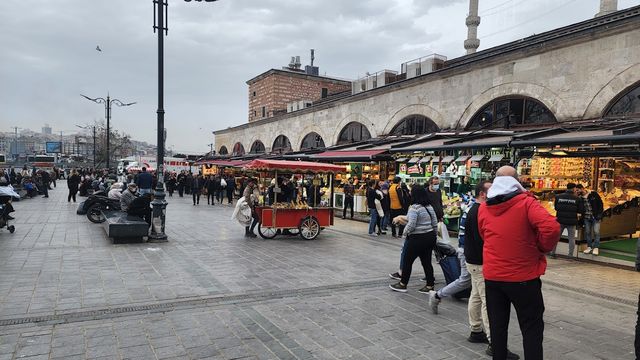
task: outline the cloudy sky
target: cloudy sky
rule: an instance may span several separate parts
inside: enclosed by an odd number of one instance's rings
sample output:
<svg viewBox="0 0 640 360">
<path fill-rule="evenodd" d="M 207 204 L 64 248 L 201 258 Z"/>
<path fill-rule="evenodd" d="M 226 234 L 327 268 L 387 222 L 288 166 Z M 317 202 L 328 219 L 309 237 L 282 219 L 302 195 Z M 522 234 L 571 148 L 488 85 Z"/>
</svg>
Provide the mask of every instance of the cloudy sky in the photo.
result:
<svg viewBox="0 0 640 360">
<path fill-rule="evenodd" d="M 300 55 L 304 65 L 309 62 L 309 48 L 316 48 L 316 62 L 323 74 L 351 79 L 383 69 L 399 70 L 400 63 L 435 52 L 453 58 L 464 55 L 463 42 L 466 36 L 465 18 L 468 11 L 468 0 L 221 0 L 212 3 L 169 0 L 169 34 L 165 41 L 165 98 L 167 146 L 179 151 L 202 153 L 207 151 L 213 139 L 211 131 L 247 122 L 247 80 L 270 68 L 279 68 L 287 64 L 291 56 Z M 152 30 L 153 14 L 152 0 L 0 0 L 0 113 L 0 131 L 10 131 L 12 126 L 37 130 L 45 123 L 50 123 L 55 131 L 71 132 L 76 124 L 85 124 L 104 117 L 104 107 L 81 98 L 80 93 L 93 97 L 106 97 L 107 93 L 124 102 L 138 102 L 134 106 L 123 108 L 113 107 L 112 126 L 128 133 L 136 139 L 155 143 L 157 96 L 157 41 Z M 599 0 L 480 0 L 480 50 L 537 33 L 591 18 L 598 10 Z M 638 0 L 619 0 L 620 9 L 640 4 Z"/>
</svg>

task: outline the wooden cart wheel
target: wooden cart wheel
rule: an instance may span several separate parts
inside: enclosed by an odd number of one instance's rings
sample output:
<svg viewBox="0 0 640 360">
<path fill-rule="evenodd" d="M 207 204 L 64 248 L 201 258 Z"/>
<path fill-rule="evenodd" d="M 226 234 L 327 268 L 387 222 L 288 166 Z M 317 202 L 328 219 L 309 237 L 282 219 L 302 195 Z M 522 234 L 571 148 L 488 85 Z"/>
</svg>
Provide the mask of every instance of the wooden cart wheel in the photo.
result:
<svg viewBox="0 0 640 360">
<path fill-rule="evenodd" d="M 320 227 L 318 221 L 313 217 L 305 217 L 301 222 L 299 226 L 300 235 L 303 239 L 307 240 L 311 240 L 315 239 L 318 235 L 320 231 Z"/>
<path fill-rule="evenodd" d="M 265 239 L 272 239 L 276 237 L 277 233 L 277 229 L 273 228 L 263 228 L 261 224 L 259 222 L 258 227 L 258 232 L 261 237 Z"/>
</svg>

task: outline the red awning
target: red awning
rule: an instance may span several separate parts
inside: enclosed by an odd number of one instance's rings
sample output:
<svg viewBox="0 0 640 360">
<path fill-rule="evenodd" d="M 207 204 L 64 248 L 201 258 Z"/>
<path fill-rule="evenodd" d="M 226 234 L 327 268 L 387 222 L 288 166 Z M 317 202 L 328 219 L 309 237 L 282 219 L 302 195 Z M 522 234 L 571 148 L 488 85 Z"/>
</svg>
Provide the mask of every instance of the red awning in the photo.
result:
<svg viewBox="0 0 640 360">
<path fill-rule="evenodd" d="M 327 151 L 314 155 L 313 158 L 330 160 L 339 159 L 364 160 L 369 161 L 375 156 L 387 152 L 387 149 L 379 149 L 377 150 L 356 150 L 334 151 Z"/>
<path fill-rule="evenodd" d="M 244 170 L 267 171 L 290 171 L 300 173 L 325 173 L 329 172 L 338 173 L 346 172 L 346 168 L 343 166 L 339 166 L 331 164 L 311 162 L 301 161 L 273 160 L 256 159 L 252 161 L 244 166 Z"/>
</svg>

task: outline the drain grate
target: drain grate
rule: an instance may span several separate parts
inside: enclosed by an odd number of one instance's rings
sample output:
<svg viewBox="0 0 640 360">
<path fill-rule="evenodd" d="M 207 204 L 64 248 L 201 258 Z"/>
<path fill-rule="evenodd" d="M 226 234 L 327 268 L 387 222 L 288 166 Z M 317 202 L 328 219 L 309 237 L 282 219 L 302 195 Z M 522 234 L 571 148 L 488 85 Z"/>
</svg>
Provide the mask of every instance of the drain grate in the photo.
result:
<svg viewBox="0 0 640 360">
<path fill-rule="evenodd" d="M 262 301 L 289 297 L 327 294 L 337 290 L 345 290 L 378 286 L 387 283 L 386 279 L 376 279 L 344 284 L 328 285 L 308 288 L 292 289 L 225 295 L 217 295 L 206 297 L 189 298 L 164 302 L 136 305 L 131 305 L 101 309 L 71 312 L 56 314 L 27 317 L 18 318 L 0 319 L 0 327 L 18 325 L 43 323 L 52 324 L 58 324 L 115 318 L 140 313 L 147 313 L 163 311 L 172 311 L 184 307 L 203 307 L 215 305 Z"/>
</svg>

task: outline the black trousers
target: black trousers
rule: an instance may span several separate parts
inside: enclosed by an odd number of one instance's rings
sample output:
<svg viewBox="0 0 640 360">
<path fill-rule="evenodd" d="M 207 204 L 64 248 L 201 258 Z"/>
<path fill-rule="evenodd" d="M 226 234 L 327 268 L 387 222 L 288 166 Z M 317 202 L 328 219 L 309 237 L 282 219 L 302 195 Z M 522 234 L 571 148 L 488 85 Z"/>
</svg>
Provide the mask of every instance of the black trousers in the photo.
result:
<svg viewBox="0 0 640 360">
<path fill-rule="evenodd" d="M 76 202 L 76 195 L 78 191 L 78 189 L 69 189 L 68 200 L 68 202 L 70 202 L 72 198 L 74 203 Z"/>
<path fill-rule="evenodd" d="M 233 200 L 233 191 L 227 191 L 227 196 L 229 205 L 230 204 L 232 204 Z"/>
<path fill-rule="evenodd" d="M 200 192 L 198 191 L 193 191 L 192 194 L 193 200 L 193 204 L 199 204 L 200 196 Z"/>
<path fill-rule="evenodd" d="M 420 258 L 426 278 L 426 282 L 428 286 L 434 286 L 434 270 L 431 262 L 433 249 L 436 244 L 436 240 L 437 236 L 435 231 L 419 234 L 410 234 L 405 241 L 405 247 L 404 258 L 402 262 L 403 266 L 402 272 L 401 283 L 408 284 L 411 274 L 413 264 L 416 258 Z"/>
<path fill-rule="evenodd" d="M 345 196 L 344 199 L 343 218 L 346 218 L 347 209 L 350 209 L 351 220 L 354 216 L 354 197 L 352 196 Z"/>
<path fill-rule="evenodd" d="M 396 227 L 398 236 L 402 236 L 404 229 L 405 225 L 398 225 L 396 226 L 393 222 L 393 220 L 396 216 L 405 215 L 403 209 L 391 209 L 390 212 L 390 218 L 392 235 L 395 236 L 396 234 Z"/>
<path fill-rule="evenodd" d="M 508 326 L 510 317 L 511 304 L 513 304 L 517 314 L 519 324 L 523 337 L 524 356 L 526 360 L 543 360 L 543 340 L 544 326 L 543 315 L 545 308 L 541 288 L 541 280 L 538 278 L 523 282 L 504 282 L 485 280 L 487 309 L 491 332 L 491 344 L 493 351 L 493 360 L 506 360 L 507 352 Z"/>
<path fill-rule="evenodd" d="M 184 186 L 182 185 L 178 185 L 177 188 L 179 196 L 179 197 L 183 197 L 184 191 Z"/>
</svg>

